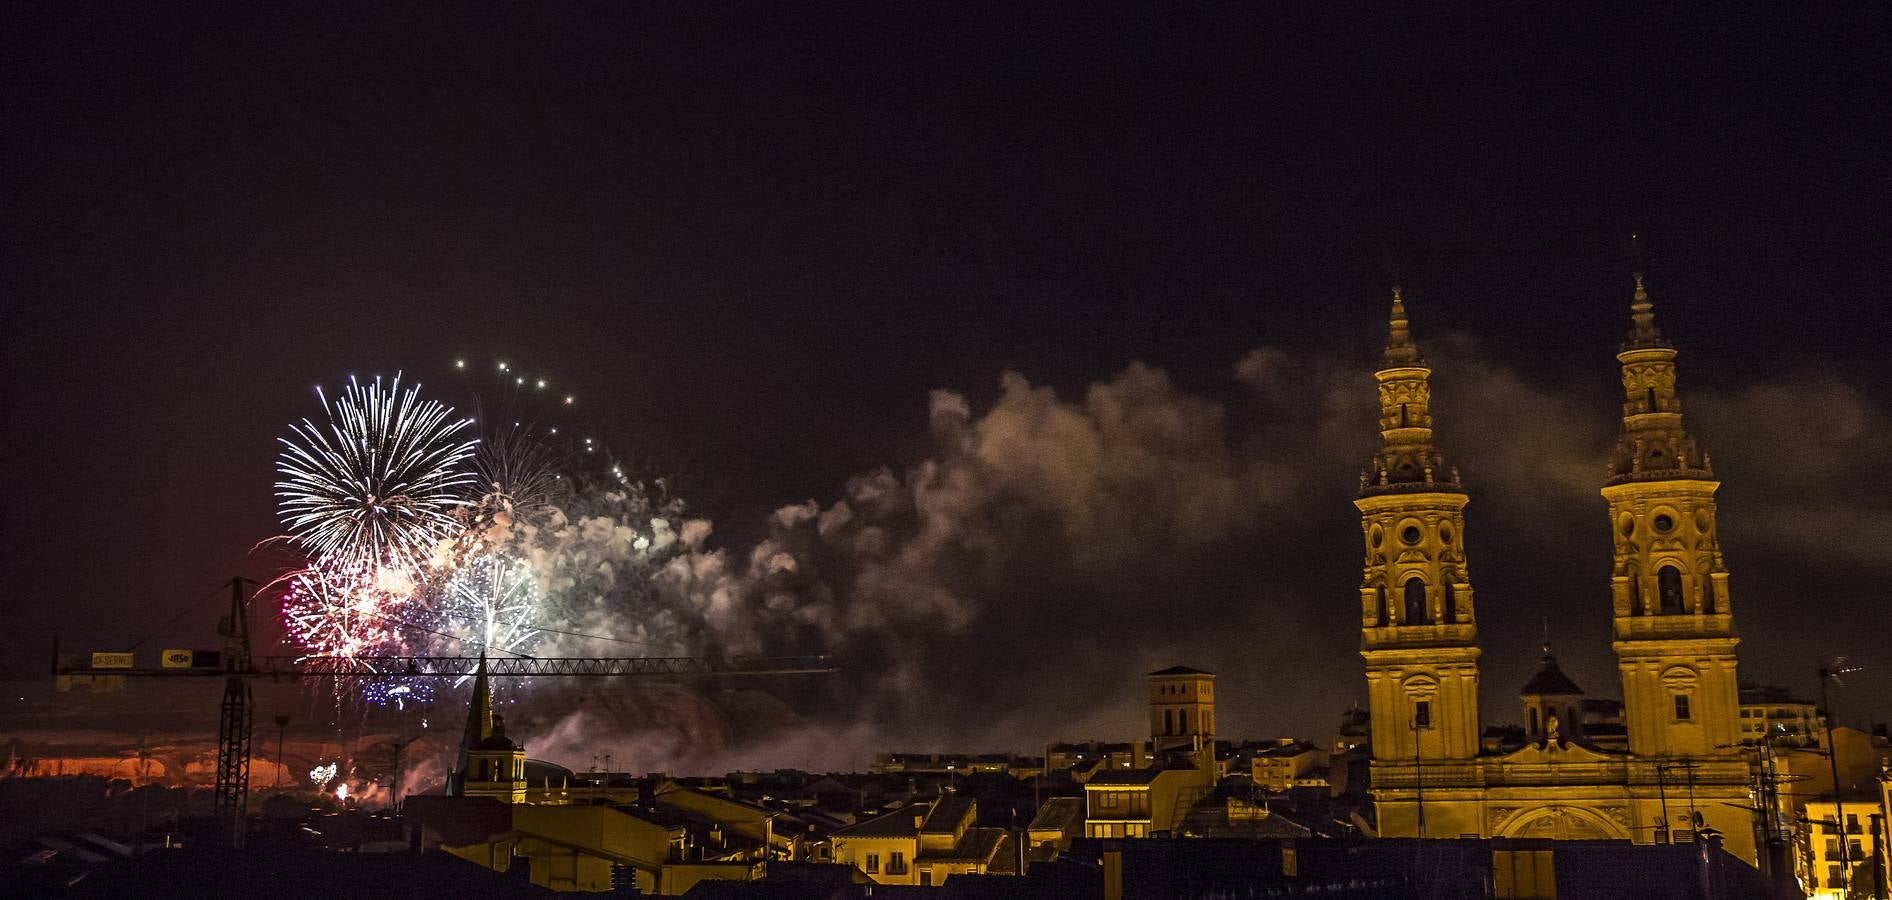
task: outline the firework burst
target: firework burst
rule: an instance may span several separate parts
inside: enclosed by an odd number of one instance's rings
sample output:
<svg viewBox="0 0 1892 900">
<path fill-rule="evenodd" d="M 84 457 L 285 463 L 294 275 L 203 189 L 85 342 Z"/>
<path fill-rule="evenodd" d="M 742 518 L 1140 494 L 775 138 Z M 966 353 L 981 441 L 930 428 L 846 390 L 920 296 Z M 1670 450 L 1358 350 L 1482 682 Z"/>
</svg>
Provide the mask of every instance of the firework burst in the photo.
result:
<svg viewBox="0 0 1892 900">
<path fill-rule="evenodd" d="M 522 655 L 541 639 L 541 599 L 536 580 L 527 563 L 498 553 L 485 553 L 464 562 L 440 590 L 440 599 L 434 611 L 443 632 L 459 642 L 464 653 Z"/>
<path fill-rule="evenodd" d="M 292 436 L 283 438 L 276 487 L 284 522 L 297 542 L 322 566 L 351 571 L 405 570 L 411 577 L 427 566 L 436 545 L 457 535 L 463 525 L 454 513 L 469 503 L 464 494 L 476 483 L 470 465 L 478 441 L 461 437 L 471 423 L 438 402 L 420 399 L 418 386 L 402 390 L 398 374 L 388 386 L 378 377 L 366 385 L 353 379 L 333 403 L 318 389 L 328 420 L 325 428 L 305 419 L 291 427 Z"/>
<path fill-rule="evenodd" d="M 283 620 L 290 637 L 311 654 L 333 656 L 397 655 L 406 625 L 404 616 L 411 613 L 411 585 L 391 584 L 388 577 L 371 570 L 353 570 L 315 566 L 291 576 L 281 604 Z"/>
</svg>

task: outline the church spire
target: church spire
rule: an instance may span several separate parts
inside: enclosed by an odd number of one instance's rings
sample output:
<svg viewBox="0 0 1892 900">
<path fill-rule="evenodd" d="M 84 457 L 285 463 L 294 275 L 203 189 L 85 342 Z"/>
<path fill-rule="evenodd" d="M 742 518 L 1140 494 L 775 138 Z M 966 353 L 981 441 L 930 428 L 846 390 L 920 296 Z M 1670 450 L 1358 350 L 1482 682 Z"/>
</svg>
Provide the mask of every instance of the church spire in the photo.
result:
<svg viewBox="0 0 1892 900">
<path fill-rule="evenodd" d="M 495 720 L 488 678 L 486 656 L 482 649 L 477 666 L 467 720 L 458 754 L 455 772 L 449 779 L 450 793 L 458 793 L 455 787 L 463 789 L 470 761 L 469 752 L 475 750 L 494 732 Z"/>
<path fill-rule="evenodd" d="M 1662 336 L 1655 323 L 1653 308 L 1646 286 L 1644 273 L 1639 269 L 1634 274 L 1635 287 L 1631 307 L 1631 328 L 1623 348 L 1625 350 L 1656 348 L 1667 348 L 1671 346 Z"/>
<path fill-rule="evenodd" d="M 1618 357 L 1624 390 L 1623 424 L 1610 472 L 1612 481 L 1713 477 L 1709 461 L 1684 428 L 1675 365 L 1676 349 L 1658 331 L 1644 275 L 1637 271 L 1631 309 L 1631 329 Z"/>
<path fill-rule="evenodd" d="M 1362 474 L 1362 495 L 1395 491 L 1432 490 L 1457 490 L 1457 471 L 1447 466 L 1442 455 L 1433 445 L 1429 381 L 1430 373 L 1412 337 L 1401 288 L 1394 287 L 1392 293 L 1388 339 L 1376 377 L 1379 391 L 1381 447 Z"/>
<path fill-rule="evenodd" d="M 1423 359 L 1412 339 L 1401 288 L 1395 285 L 1392 289 L 1392 302 L 1390 314 L 1388 342 L 1382 357 L 1381 369 L 1387 369 L 1425 365 Z"/>
</svg>

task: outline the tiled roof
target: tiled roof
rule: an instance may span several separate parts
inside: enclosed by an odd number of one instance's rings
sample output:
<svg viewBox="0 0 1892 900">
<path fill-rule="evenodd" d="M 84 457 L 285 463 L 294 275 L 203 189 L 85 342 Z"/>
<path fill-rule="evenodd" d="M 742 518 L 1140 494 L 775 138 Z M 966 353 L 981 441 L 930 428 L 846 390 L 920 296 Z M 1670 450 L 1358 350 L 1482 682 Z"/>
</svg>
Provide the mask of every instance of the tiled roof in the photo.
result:
<svg viewBox="0 0 1892 900">
<path fill-rule="evenodd" d="M 915 826 L 914 819 L 916 815 L 925 815 L 926 804 L 910 804 L 873 818 L 833 831 L 834 837 L 907 837 L 916 836 L 919 829 Z"/>
<path fill-rule="evenodd" d="M 1099 772 L 1091 777 L 1087 784 L 1094 785 L 1147 785 L 1153 783 L 1162 772 L 1175 770 L 1175 767 L 1152 766 L 1141 769 L 1122 769 Z"/>
<path fill-rule="evenodd" d="M 1291 757 L 1311 752 L 1318 752 L 1320 748 L 1308 741 L 1299 740 L 1286 744 L 1279 744 L 1256 751 L 1254 755 L 1258 757 Z"/>
<path fill-rule="evenodd" d="M 1077 797 L 1059 797 L 1047 799 L 1039 808 L 1028 827 L 1032 830 L 1064 830 L 1075 824 L 1081 823 L 1084 818 L 1084 799 Z"/>
<path fill-rule="evenodd" d="M 923 852 L 917 858 L 929 862 L 985 862 L 990 859 L 1002 840 L 1006 837 L 1006 830 L 998 827 L 968 828 L 951 850 Z"/>
<path fill-rule="evenodd" d="M 924 821 L 921 831 L 935 833 L 956 831 L 959 824 L 973 808 L 973 800 L 968 796 L 947 792 L 934 802 Z"/>
<path fill-rule="evenodd" d="M 1546 653 L 1537 672 L 1520 691 L 1520 696 L 1539 695 L 1580 695 L 1584 692 L 1559 669 L 1553 656 Z"/>
</svg>

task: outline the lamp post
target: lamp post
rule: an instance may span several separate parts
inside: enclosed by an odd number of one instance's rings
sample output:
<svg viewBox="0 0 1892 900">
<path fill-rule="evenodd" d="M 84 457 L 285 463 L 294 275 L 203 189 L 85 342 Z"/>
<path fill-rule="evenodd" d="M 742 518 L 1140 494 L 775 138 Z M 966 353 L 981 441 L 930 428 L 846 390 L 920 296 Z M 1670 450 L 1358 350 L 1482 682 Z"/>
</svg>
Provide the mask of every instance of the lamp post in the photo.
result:
<svg viewBox="0 0 1892 900">
<path fill-rule="evenodd" d="M 1415 772 L 1415 795 L 1418 838 L 1426 838 L 1426 825 L 1424 805 L 1421 736 L 1421 727 L 1429 727 L 1429 707 L 1415 707 L 1412 723 L 1414 746 Z"/>
<path fill-rule="evenodd" d="M 1843 811 L 1843 797 L 1837 760 L 1837 747 L 1833 737 L 1833 713 L 1831 709 L 1828 691 L 1828 680 L 1839 681 L 1839 676 L 1861 671 L 1862 666 L 1845 666 L 1845 657 L 1838 657 L 1829 665 L 1818 670 L 1822 712 L 1825 717 L 1826 748 L 1833 785 L 1835 831 L 1838 835 L 1838 845 L 1841 873 L 1841 895 L 1845 894 L 1851 879 L 1851 864 L 1845 817 Z"/>
</svg>

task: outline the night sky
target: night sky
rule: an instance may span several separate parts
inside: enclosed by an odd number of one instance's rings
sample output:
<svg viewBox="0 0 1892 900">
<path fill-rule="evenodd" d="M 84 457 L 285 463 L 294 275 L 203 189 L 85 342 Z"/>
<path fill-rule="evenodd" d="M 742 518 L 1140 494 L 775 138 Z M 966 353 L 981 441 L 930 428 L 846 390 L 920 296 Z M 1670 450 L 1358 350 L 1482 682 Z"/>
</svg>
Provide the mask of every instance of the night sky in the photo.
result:
<svg viewBox="0 0 1892 900">
<path fill-rule="evenodd" d="M 580 414 L 717 523 L 708 547 L 744 559 L 790 503 L 830 509 L 854 475 L 884 467 L 902 484 L 930 460 L 979 486 L 939 524 L 957 549 L 900 570 L 907 590 L 951 595 L 937 607 L 861 615 L 865 564 L 826 553 L 820 582 L 846 625 L 769 647 L 841 653 L 844 688 L 795 698 L 800 716 L 852 730 L 863 746 L 1031 747 L 1043 739 L 1135 736 L 1141 672 L 1179 662 L 1221 672 L 1224 728 L 1237 738 L 1296 733 L 1327 742 L 1340 709 L 1365 696 L 1357 651 L 1358 522 L 1350 500 L 1375 433 L 1371 367 L 1383 337 L 1388 286 L 1402 284 L 1433 375 L 1440 443 L 1464 472 L 1489 719 L 1510 722 L 1546 617 L 1565 667 L 1592 695 L 1618 694 L 1607 630 L 1608 525 L 1598 488 L 1617 413 L 1614 353 L 1628 322 L 1632 233 L 1641 233 L 1659 324 L 1677 345 L 1689 425 L 1715 458 L 1744 675 L 1812 693 L 1814 669 L 1841 653 L 1869 666 L 1835 701 L 1851 722 L 1892 716 L 1892 370 L 1884 347 L 1892 281 L 1892 16 L 1885 7 L 1553 18 L 1520 11 L 1455 19 L 1100 10 L 983 14 L 897 3 L 826 12 L 765 4 L 675 15 L 629 3 L 489 10 L 319 6 L 206 12 L 54 3 L 8 9 L 0 58 L 0 256 L 9 484 L 0 656 L 6 676 L 35 677 L 54 632 L 81 646 L 205 644 L 219 609 L 211 593 L 231 575 L 275 576 L 281 560 L 249 549 L 276 533 L 272 463 L 287 422 L 319 412 L 310 387 L 398 369 L 451 397 L 455 360 L 510 363 L 580 397 Z M 896 691 L 860 708 L 852 686 Z"/>
</svg>

